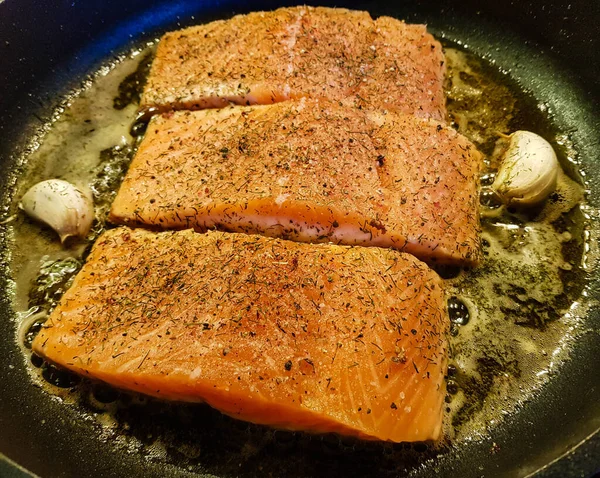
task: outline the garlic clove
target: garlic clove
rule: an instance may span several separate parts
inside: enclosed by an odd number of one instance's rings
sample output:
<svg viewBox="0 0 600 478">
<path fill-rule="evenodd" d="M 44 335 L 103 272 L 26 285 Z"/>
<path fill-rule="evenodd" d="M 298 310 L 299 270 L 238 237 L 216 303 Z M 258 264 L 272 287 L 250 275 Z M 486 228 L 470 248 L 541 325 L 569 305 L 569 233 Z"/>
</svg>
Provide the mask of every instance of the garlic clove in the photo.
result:
<svg viewBox="0 0 600 478">
<path fill-rule="evenodd" d="M 22 198 L 19 207 L 29 216 L 52 227 L 59 235 L 62 243 L 70 236 L 85 237 L 90 230 L 94 217 L 94 208 L 90 193 L 85 193 L 67 181 L 56 179 L 50 179 L 36 184 L 28 190 Z"/>
<path fill-rule="evenodd" d="M 511 135 L 508 147 L 504 154 L 494 182 L 491 187 L 505 204 L 514 205 L 530 206 L 538 204 L 547 198 L 556 188 L 557 177 L 560 166 L 552 146 L 543 137 L 528 131 L 516 131 Z"/>
</svg>

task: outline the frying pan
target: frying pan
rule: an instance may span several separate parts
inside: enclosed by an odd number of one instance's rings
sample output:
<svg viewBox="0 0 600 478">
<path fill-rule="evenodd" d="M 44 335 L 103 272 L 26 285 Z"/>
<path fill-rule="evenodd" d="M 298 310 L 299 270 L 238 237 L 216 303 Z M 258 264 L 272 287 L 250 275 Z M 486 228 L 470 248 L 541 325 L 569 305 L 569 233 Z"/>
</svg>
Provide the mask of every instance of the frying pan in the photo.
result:
<svg viewBox="0 0 600 478">
<path fill-rule="evenodd" d="M 435 451 L 402 445 L 363 443 L 330 436 L 320 437 L 282 432 L 234 421 L 202 405 L 166 406 L 156 402 L 131 408 L 119 419 L 129 424 L 131 434 L 148 443 L 160 436 L 163 443 L 194 443 L 195 456 L 171 448 L 161 460 L 118 445 L 114 440 L 101 440 L 94 420 L 84 417 L 78 407 L 64 404 L 33 385 L 26 371 L 26 360 L 15 342 L 15 315 L 10 305 L 10 285 L 7 255 L 9 241 L 2 232 L 0 287 L 0 413 L 0 476 L 27 476 L 30 472 L 41 476 L 190 476 L 197 474 L 225 476 L 318 476 L 322 475 L 417 476 L 591 476 L 600 470 L 600 315 L 593 305 L 584 319 L 586 332 L 580 336 L 560 370 L 538 394 L 484 438 Z M 0 0 L 0 191 L 5 212 L 11 200 L 16 177 L 23 171 L 22 158 L 29 140 L 49 118 L 60 99 L 111 56 L 124 52 L 167 30 L 259 9 L 269 9 L 292 3 L 282 2 L 120 0 L 116 1 L 70 1 Z M 472 51 L 494 62 L 554 113 L 553 121 L 560 129 L 568 131 L 582 160 L 591 208 L 600 206 L 600 53 L 600 3 L 595 0 L 498 0 L 483 3 L 476 0 L 324 2 L 318 4 L 354 8 L 428 24 L 433 33 L 450 41 L 459 41 Z M 592 267 L 585 302 L 591 304 L 600 299 L 600 285 Z M 596 216 L 591 213 L 590 232 L 596 240 Z"/>
</svg>

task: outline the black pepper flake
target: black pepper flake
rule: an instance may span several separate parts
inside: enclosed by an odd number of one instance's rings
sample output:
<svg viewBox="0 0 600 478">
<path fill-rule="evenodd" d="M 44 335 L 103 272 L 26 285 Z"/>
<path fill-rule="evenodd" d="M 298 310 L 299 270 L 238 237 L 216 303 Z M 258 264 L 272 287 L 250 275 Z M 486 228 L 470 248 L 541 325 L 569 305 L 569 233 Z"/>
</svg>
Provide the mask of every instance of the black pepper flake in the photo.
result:
<svg viewBox="0 0 600 478">
<path fill-rule="evenodd" d="M 386 232 L 386 229 L 384 225 L 380 222 L 375 220 L 371 220 L 369 223 L 370 226 L 379 230 L 384 233 Z"/>
<path fill-rule="evenodd" d="M 393 408 L 394 410 L 397 409 L 397 406 L 393 401 L 390 406 L 392 410 Z"/>
<path fill-rule="evenodd" d="M 290 371 L 292 367 L 292 362 L 293 361 L 289 360 L 284 364 L 284 367 L 286 371 Z"/>
<path fill-rule="evenodd" d="M 417 330 L 415 329 L 411 329 L 411 333 L 414 335 L 418 334 L 417 333 Z"/>
<path fill-rule="evenodd" d="M 384 166 L 385 162 L 385 157 L 382 155 L 378 155 L 377 160 L 379 166 L 382 167 Z"/>
</svg>

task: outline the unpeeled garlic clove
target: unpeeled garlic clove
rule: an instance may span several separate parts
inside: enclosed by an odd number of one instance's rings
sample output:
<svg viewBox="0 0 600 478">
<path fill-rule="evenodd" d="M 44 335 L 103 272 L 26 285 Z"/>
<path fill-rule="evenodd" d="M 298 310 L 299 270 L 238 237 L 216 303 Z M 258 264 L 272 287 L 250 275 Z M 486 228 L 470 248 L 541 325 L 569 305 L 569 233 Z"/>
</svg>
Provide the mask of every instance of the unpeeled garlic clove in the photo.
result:
<svg viewBox="0 0 600 478">
<path fill-rule="evenodd" d="M 85 193 L 67 181 L 56 179 L 50 179 L 36 184 L 28 190 L 22 198 L 19 206 L 29 216 L 50 226 L 58 233 L 62 242 L 72 236 L 85 237 L 90 230 L 94 217 L 94 209 L 93 202 L 89 195 Z"/>
<path fill-rule="evenodd" d="M 545 139 L 534 133 L 526 131 L 516 131 L 511 135 L 508 147 L 504 154 L 494 182 L 491 187 L 505 204 L 529 206 L 538 204 L 544 200 L 555 190 L 558 172 L 560 167 L 555 153 L 552 147 Z"/>
</svg>

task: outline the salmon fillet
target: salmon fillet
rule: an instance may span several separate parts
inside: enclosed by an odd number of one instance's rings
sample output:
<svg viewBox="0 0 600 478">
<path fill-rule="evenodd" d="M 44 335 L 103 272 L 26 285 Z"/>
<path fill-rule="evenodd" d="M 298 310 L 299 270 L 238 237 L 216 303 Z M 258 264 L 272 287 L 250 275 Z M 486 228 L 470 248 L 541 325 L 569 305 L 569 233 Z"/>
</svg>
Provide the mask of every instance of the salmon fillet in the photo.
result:
<svg viewBox="0 0 600 478">
<path fill-rule="evenodd" d="M 33 343 L 33 350 L 49 360 L 88 377 L 125 389 L 171 400 L 202 401 L 235 418 L 288 429 L 315 432 L 331 432 L 392 442 L 434 440 L 440 436 L 445 385 L 448 321 L 441 278 L 412 256 L 387 249 L 304 244 L 258 236 L 212 232 L 201 234 L 188 231 L 154 233 L 142 229 L 132 230 L 124 227 L 106 231 L 95 244 L 89 258 Z"/>
<path fill-rule="evenodd" d="M 141 108 L 147 113 L 184 109 L 220 108 L 232 103 L 240 105 L 268 104 L 304 96 L 344 100 L 346 104 L 377 109 L 389 109 L 443 121 L 446 116 L 443 83 L 445 68 L 441 45 L 428 33 L 424 25 L 411 25 L 389 17 L 383 17 L 373 20 L 367 11 L 300 6 L 267 12 L 256 12 L 165 34 L 160 41 L 147 83 L 141 99 Z"/>
<path fill-rule="evenodd" d="M 343 244 L 390 247 L 409 252 L 426 261 L 470 265 L 476 264 L 479 258 L 478 184 L 480 155 L 468 140 L 437 121 L 419 119 L 413 115 L 387 114 L 350 108 L 324 100 L 302 99 L 273 105 L 171 113 L 153 118 L 111 208 L 110 219 L 113 223 L 162 229 L 183 229 L 192 227 L 200 232 L 215 228 L 231 232 L 257 233 L 305 242 L 331 242 Z"/>
</svg>

